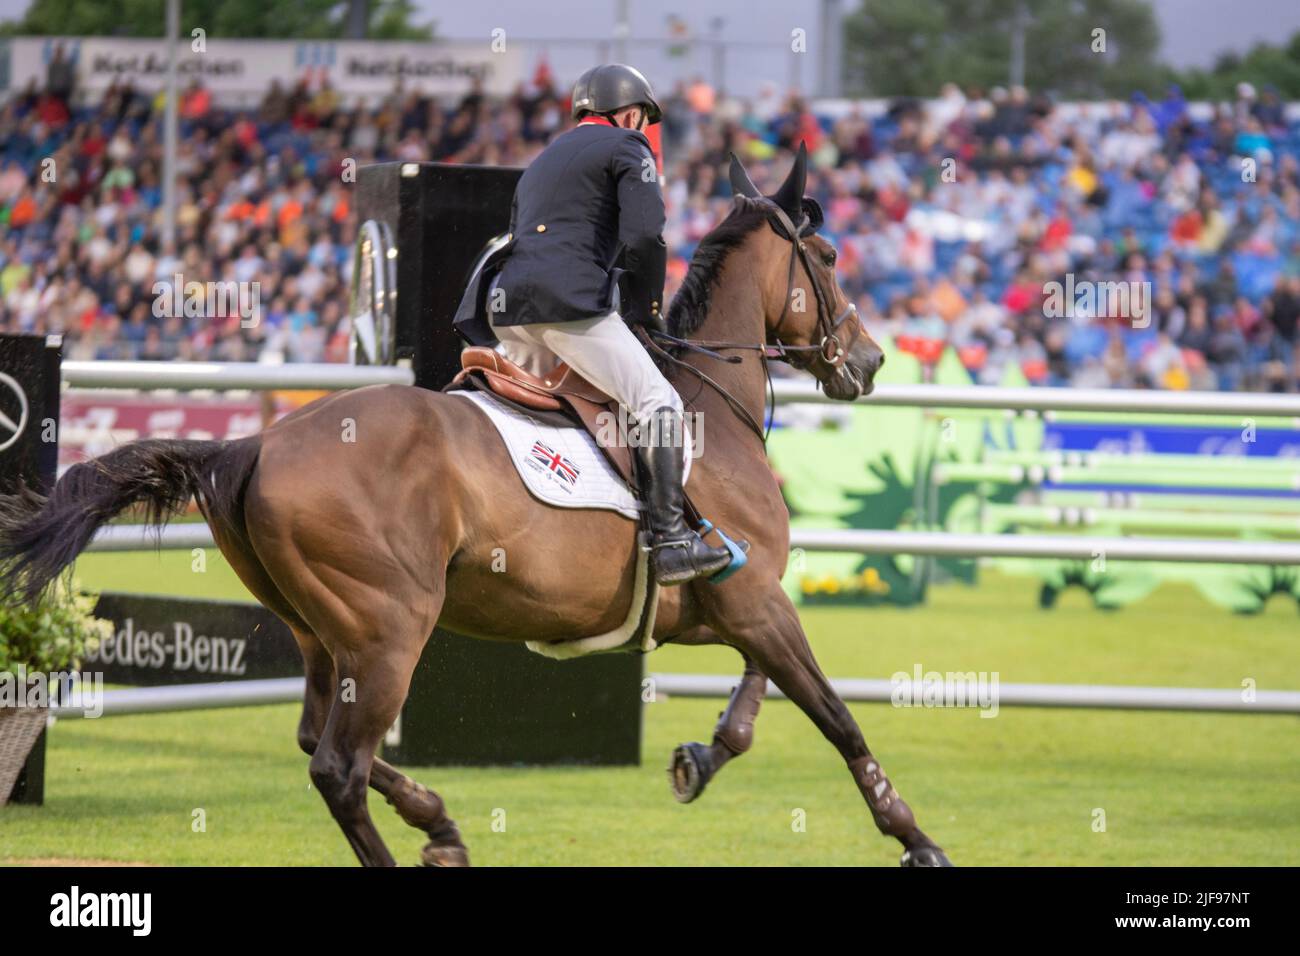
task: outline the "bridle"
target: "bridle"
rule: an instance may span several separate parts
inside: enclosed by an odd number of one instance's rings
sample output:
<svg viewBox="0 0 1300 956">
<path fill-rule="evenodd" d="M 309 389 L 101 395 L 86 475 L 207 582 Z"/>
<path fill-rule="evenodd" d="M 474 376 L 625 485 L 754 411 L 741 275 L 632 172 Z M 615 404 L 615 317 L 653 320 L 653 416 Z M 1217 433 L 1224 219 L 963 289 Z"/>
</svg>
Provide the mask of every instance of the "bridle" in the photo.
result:
<svg viewBox="0 0 1300 956">
<path fill-rule="evenodd" d="M 771 209 L 791 242 L 787 287 L 783 311 L 773 330 L 779 360 L 784 360 L 797 367 L 809 369 L 820 360 L 832 372 L 841 367 L 863 330 L 860 320 L 850 325 L 847 342 L 840 342 L 840 331 L 850 318 L 857 319 L 858 313 L 855 305 L 850 301 L 839 314 L 831 318 L 832 299 L 827 296 L 812 267 L 809 248 L 800 233 L 808 227 L 809 217 L 804 214 L 797 228 L 785 211 L 774 203 Z M 798 262 L 802 263 L 811 283 L 817 303 L 817 321 L 821 339 L 817 345 L 801 346 L 785 346 L 780 339 L 781 329 L 791 309 Z M 799 366 L 788 355 L 815 351 L 816 357 L 805 366 Z"/>
<path fill-rule="evenodd" d="M 773 346 L 766 343 L 745 343 L 684 339 L 656 329 L 646 329 L 643 340 L 653 353 L 695 376 L 725 399 L 740 419 L 766 443 L 772 425 L 765 398 L 764 416 L 768 426 L 761 426 L 738 399 L 714 379 L 695 366 L 683 361 L 654 340 L 664 341 L 675 347 L 706 355 L 732 364 L 741 362 L 740 356 L 728 357 L 717 353 L 724 351 L 744 350 L 757 351 L 762 361 L 768 394 L 775 405 L 769 362 L 784 362 L 796 368 L 812 372 L 819 383 L 833 374 L 844 364 L 853 346 L 864 331 L 854 304 L 849 302 L 842 311 L 832 317 L 833 297 L 826 294 L 812 266 L 811 253 L 802 235 L 811 223 L 805 212 L 797 226 L 780 206 L 765 197 L 759 200 L 780 226 L 776 231 L 792 243 L 783 311 L 772 331 Z M 792 308 L 798 267 L 802 264 L 812 286 L 817 306 L 817 329 L 820 334 L 819 343 L 802 346 L 788 345 L 781 341 L 781 331 Z M 844 340 L 840 337 L 847 322 L 849 326 Z"/>
</svg>

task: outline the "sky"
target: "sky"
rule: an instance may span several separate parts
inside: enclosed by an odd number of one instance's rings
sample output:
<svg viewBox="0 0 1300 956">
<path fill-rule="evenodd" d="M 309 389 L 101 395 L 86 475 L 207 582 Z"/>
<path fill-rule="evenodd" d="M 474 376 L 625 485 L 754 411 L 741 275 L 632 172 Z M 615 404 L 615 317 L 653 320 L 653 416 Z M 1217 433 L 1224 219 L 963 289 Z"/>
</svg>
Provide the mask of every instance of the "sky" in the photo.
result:
<svg viewBox="0 0 1300 956">
<path fill-rule="evenodd" d="M 531 64 L 543 48 L 555 71 L 569 78 L 600 57 L 614 55 L 613 45 L 600 46 L 611 38 L 620 1 L 628 7 L 633 38 L 658 38 L 669 34 L 668 15 L 676 13 L 696 36 L 709 36 L 719 26 L 727 41 L 723 70 L 737 92 L 752 93 L 739 87 L 769 80 L 782 87 L 789 84 L 797 70 L 803 87 L 815 88 L 819 45 L 818 0 L 531 0 L 488 0 L 484 3 L 461 0 L 414 0 L 419 19 L 435 21 L 440 35 L 457 39 L 488 38 L 494 28 L 504 28 L 509 40 L 546 39 L 546 44 L 525 43 Z M 1151 0 L 1163 35 L 1162 58 L 1178 67 L 1211 65 L 1217 54 L 1226 49 L 1244 51 L 1259 40 L 1279 41 L 1300 29 L 1300 0 Z M 667 57 L 662 43 L 632 43 L 626 56 L 650 75 L 699 73 L 712 78 L 719 65 L 703 50 L 684 63 Z M 789 53 L 791 29 L 807 30 L 809 55 L 795 58 Z M 26 8 L 27 0 L 0 0 L 0 18 L 16 17 Z M 845 9 L 854 9 L 861 0 L 842 0 Z"/>
<path fill-rule="evenodd" d="M 1300 29 L 1300 3 L 1295 0 L 1152 0 L 1164 40 L 1162 56 L 1175 67 L 1209 66 L 1223 49 L 1243 51 L 1262 39 L 1276 42 Z M 414 0 L 424 16 L 437 20 L 440 32 L 448 36 L 475 36 L 498 25 L 537 37 L 582 36 L 609 36 L 618 0 L 500 0 L 485 4 L 449 3 L 444 0 Z M 676 12 L 703 33 L 712 17 L 726 17 L 728 34 L 736 40 L 758 41 L 783 30 L 788 22 L 802 22 L 815 29 L 817 0 L 627 0 L 634 33 L 663 33 L 665 14 Z M 845 9 L 856 8 L 855 0 L 844 0 Z"/>
<path fill-rule="evenodd" d="M 626 0 L 633 36 L 656 37 L 667 34 L 667 17 L 671 12 L 686 21 L 694 34 L 709 36 L 711 22 L 721 16 L 730 46 L 726 52 L 725 75 L 736 92 L 751 94 L 755 89 L 739 89 L 742 81 L 753 87 L 765 79 L 783 87 L 790 85 L 792 60 L 799 70 L 802 88 L 816 89 L 816 54 L 818 47 L 818 0 Z M 1276 42 L 1300 30 L 1300 0 L 1152 0 L 1162 36 L 1161 57 L 1176 67 L 1211 66 L 1218 54 L 1228 48 L 1242 53 L 1261 40 Z M 609 38 L 612 34 L 619 0 L 498 0 L 488 3 L 448 2 L 444 0 L 414 0 L 423 17 L 435 19 L 439 33 L 449 37 L 476 37 L 501 26 L 517 37 L 568 37 Z M 546 50 L 553 65 L 562 75 L 573 75 L 602 52 L 591 44 L 573 46 L 554 44 Z M 628 57 L 652 77 L 673 64 L 661 58 L 660 44 L 630 48 Z M 797 26 L 808 30 L 810 56 L 794 58 L 788 54 L 790 30 Z M 714 64 L 703 56 L 693 69 L 712 79 Z M 840 0 L 845 11 L 858 8 L 861 0 Z"/>
</svg>

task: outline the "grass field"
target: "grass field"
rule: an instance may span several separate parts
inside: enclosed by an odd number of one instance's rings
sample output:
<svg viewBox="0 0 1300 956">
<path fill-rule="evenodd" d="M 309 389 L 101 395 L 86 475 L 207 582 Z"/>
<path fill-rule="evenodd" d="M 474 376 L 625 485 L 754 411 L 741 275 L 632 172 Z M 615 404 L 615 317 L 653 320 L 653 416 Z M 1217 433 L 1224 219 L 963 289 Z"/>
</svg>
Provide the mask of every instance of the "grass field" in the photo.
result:
<svg viewBox="0 0 1300 956">
<path fill-rule="evenodd" d="M 868 740 L 922 824 L 959 865 L 1300 864 L 1300 738 L 1296 718 L 1003 708 L 994 720 L 970 710 L 926 710 L 865 704 L 852 707 Z M 774 700 L 763 705 L 754 751 L 725 768 L 698 803 L 682 807 L 671 800 L 663 768 L 674 744 L 708 738 L 720 701 L 674 699 L 647 706 L 642 767 L 622 769 L 411 769 L 412 776 L 440 791 L 460 825 L 475 864 L 895 865 L 897 844 L 878 835 L 837 754 L 791 704 Z M 0 808 L 0 860 L 95 859 L 172 864 L 351 864 L 354 858 L 307 778 L 306 759 L 294 745 L 297 708 L 277 707 L 62 722 L 51 730 L 46 806 Z M 1191 589 L 1168 586 L 1124 612 L 1099 613 L 1076 593 L 1051 612 L 1040 611 L 1029 580 L 987 576 L 978 588 L 941 587 L 924 610 L 806 609 L 803 620 L 825 671 L 834 676 L 886 677 L 898 670 L 999 671 L 1001 682 L 1062 682 L 1237 687 L 1251 677 L 1262 690 L 1300 687 L 1300 622 L 1295 604 L 1276 599 L 1260 617 L 1233 616 L 1204 603 Z M 86 556 L 77 572 L 87 586 L 210 596 L 240 597 L 239 584 L 217 558 L 203 574 L 191 573 L 189 554 Z M 647 658 L 647 670 L 736 674 L 738 658 L 730 650 L 668 648 Z M 415 862 L 423 839 L 372 794 L 371 812 L 399 862 Z M 192 832 L 194 810 L 204 811 L 207 832 Z M 806 832 L 791 827 L 797 810 L 806 814 Z M 1104 812 L 1105 832 L 1094 831 L 1098 811 Z M 492 827 L 504 810 L 505 832 Z"/>
</svg>

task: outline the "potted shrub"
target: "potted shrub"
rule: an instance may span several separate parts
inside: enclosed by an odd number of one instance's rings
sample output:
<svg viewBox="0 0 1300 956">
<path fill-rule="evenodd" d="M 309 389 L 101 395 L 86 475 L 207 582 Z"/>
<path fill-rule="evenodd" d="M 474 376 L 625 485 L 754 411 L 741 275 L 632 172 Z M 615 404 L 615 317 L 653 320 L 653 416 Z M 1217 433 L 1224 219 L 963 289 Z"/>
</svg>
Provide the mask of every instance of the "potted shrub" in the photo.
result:
<svg viewBox="0 0 1300 956">
<path fill-rule="evenodd" d="M 7 802 L 32 749 L 46 724 L 49 706 L 28 706 L 30 678 L 71 672 L 79 667 L 82 655 L 112 633 L 112 622 L 93 617 L 95 597 L 78 593 L 61 580 L 32 605 L 15 598 L 0 603 L 0 806 Z"/>
</svg>

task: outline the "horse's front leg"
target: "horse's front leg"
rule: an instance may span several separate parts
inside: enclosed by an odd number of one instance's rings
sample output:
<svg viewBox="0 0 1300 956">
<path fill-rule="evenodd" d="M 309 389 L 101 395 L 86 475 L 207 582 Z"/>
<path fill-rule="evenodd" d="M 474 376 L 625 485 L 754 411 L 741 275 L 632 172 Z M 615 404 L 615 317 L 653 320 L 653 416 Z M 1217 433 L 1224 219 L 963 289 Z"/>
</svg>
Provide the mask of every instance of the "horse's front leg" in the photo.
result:
<svg viewBox="0 0 1300 956">
<path fill-rule="evenodd" d="M 687 803 L 697 798 L 724 764 L 746 752 L 752 746 L 755 720 L 766 692 L 767 679 L 750 658 L 743 654 L 745 666 L 741 681 L 732 691 L 728 706 L 720 715 L 710 745 L 695 742 L 681 744 L 674 750 L 669 768 L 670 785 L 678 802 Z M 721 644 L 723 640 L 707 628 L 699 628 L 684 638 L 674 639 L 674 643 L 705 644 Z"/>
<path fill-rule="evenodd" d="M 905 849 L 900 861 L 903 866 L 951 866 L 943 850 L 919 828 L 910 808 L 900 797 L 866 743 L 854 719 L 816 663 L 794 607 L 778 584 L 758 598 L 731 609 L 735 616 L 729 620 L 724 610 L 714 622 L 728 644 L 733 644 L 781 689 L 814 723 L 843 756 L 880 832 L 899 840 Z"/>
</svg>

